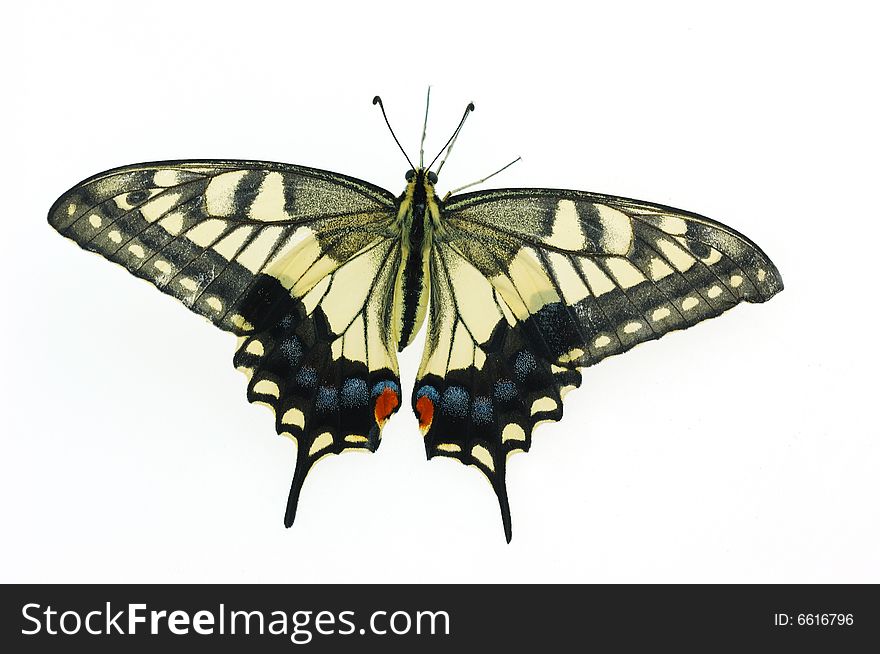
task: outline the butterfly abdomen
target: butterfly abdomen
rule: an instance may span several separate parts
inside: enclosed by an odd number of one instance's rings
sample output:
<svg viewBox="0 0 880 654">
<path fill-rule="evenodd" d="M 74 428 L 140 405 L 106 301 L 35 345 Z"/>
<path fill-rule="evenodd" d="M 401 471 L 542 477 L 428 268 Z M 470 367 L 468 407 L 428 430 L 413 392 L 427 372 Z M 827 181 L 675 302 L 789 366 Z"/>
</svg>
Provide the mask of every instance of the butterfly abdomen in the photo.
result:
<svg viewBox="0 0 880 654">
<path fill-rule="evenodd" d="M 412 340 L 422 324 L 426 313 L 429 297 L 429 261 L 431 237 L 430 228 L 426 229 L 427 208 L 429 201 L 423 178 L 420 174 L 407 188 L 400 207 L 402 231 L 400 244 L 401 264 L 395 291 L 394 303 L 399 327 L 398 350 L 404 349 Z"/>
</svg>

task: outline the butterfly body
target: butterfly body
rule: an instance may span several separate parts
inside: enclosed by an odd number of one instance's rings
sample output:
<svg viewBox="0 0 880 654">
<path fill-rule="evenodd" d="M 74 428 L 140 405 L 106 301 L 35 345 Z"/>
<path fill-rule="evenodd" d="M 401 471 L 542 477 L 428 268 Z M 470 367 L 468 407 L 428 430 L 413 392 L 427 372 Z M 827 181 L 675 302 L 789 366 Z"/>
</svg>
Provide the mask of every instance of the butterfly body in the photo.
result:
<svg viewBox="0 0 880 654">
<path fill-rule="evenodd" d="M 296 165 L 256 161 L 196 160 L 155 162 L 120 167 L 88 178 L 62 195 L 49 210 L 49 224 L 63 235 L 129 270 L 239 339 L 232 363 L 247 376 L 247 399 L 273 409 L 276 431 L 296 442 L 296 464 L 283 523 L 292 525 L 305 476 L 319 459 L 353 449 L 376 451 L 384 424 L 404 404 L 396 356 L 425 325 L 425 347 L 410 399 L 429 456 L 451 457 L 482 471 L 496 492 L 508 541 L 512 533 L 505 481 L 506 460 L 510 453 L 529 450 L 536 425 L 561 419 L 563 396 L 582 382 L 580 370 L 635 346 L 718 315 L 741 302 L 764 302 L 784 288 L 778 270 L 757 245 L 735 230 L 697 214 L 653 203 L 582 191 L 549 189 L 495 189 L 438 198 L 435 173 L 421 165 L 407 173 L 407 186 L 400 196 L 347 175 Z"/>
<path fill-rule="evenodd" d="M 398 350 L 402 351 L 414 338 L 422 324 L 428 307 L 430 286 L 430 256 L 435 229 L 439 228 L 441 217 L 440 201 L 436 196 L 434 186 L 424 169 L 407 172 L 407 187 L 399 199 L 398 217 L 397 222 L 400 234 L 400 258 L 401 264 L 395 286 L 394 305 L 394 322 L 398 330 Z"/>
</svg>

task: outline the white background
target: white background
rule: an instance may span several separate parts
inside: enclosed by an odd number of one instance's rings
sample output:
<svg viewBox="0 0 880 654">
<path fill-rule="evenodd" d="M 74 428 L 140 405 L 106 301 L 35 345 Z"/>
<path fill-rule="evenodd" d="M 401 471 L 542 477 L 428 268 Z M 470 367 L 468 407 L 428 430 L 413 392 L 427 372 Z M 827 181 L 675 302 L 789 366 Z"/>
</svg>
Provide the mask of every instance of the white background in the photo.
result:
<svg viewBox="0 0 880 654">
<path fill-rule="evenodd" d="M 0 453 L 0 581 L 531 582 L 880 582 L 877 380 L 878 123 L 876 23 L 859 4 L 763 3 L 570 3 L 483 4 L 475 2 L 361 3 L 346 10 L 331 3 L 16 3 L 5 11 L 3 31 L 2 310 L 2 449 Z M 474 180 L 521 154 L 524 159 L 493 183 L 586 189 L 672 204 L 719 219 L 755 239 L 778 265 L 788 288 L 766 305 L 748 305 L 585 371 L 583 387 L 567 396 L 565 420 L 538 430 L 531 453 L 511 459 L 508 476 L 515 538 L 505 545 L 495 498 L 480 474 L 451 460 L 426 461 L 415 418 L 406 407 L 387 425 L 378 454 L 331 457 L 312 470 L 293 529 L 283 529 L 282 517 L 294 460 L 294 445 L 274 434 L 271 414 L 244 399 L 246 380 L 230 365 L 235 341 L 154 289 L 57 235 L 45 222 L 54 198 L 87 175 L 125 163 L 170 158 L 252 158 L 305 164 L 355 175 L 400 193 L 406 166 L 370 99 L 380 92 L 399 136 L 415 157 L 427 84 L 434 88 L 428 147 L 432 154 L 449 134 L 468 100 L 477 106 L 440 181 L 441 191 Z M 414 346 L 401 357 L 407 399 L 420 353 Z"/>
</svg>

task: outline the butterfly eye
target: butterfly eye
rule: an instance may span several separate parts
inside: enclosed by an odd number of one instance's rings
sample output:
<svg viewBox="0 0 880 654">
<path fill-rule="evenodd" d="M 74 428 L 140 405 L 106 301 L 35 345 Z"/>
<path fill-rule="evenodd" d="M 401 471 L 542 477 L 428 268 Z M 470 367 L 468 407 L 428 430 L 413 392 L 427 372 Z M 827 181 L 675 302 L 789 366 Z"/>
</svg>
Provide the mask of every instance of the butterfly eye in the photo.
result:
<svg viewBox="0 0 880 654">
<path fill-rule="evenodd" d="M 436 184 L 437 180 L 437 175 L 433 172 L 428 172 L 427 174 L 427 178 L 430 183 L 435 184 Z"/>
<path fill-rule="evenodd" d="M 412 181 L 416 174 L 415 170 L 411 169 L 406 172 L 405 177 L 406 181 L 408 182 Z"/>
</svg>

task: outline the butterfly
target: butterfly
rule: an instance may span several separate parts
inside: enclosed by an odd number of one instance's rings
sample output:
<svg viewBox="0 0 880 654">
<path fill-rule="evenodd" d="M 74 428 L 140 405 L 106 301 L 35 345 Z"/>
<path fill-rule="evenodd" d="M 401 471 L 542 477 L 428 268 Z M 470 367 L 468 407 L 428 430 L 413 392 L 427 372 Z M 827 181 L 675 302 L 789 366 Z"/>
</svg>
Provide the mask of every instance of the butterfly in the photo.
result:
<svg viewBox="0 0 880 654">
<path fill-rule="evenodd" d="M 438 195 L 438 176 L 474 104 L 470 103 L 452 136 L 431 164 L 424 165 L 424 128 L 418 167 L 409 162 L 377 95 L 374 101 L 410 166 L 401 196 L 340 173 L 281 163 L 225 160 L 166 161 L 125 166 L 90 177 L 63 194 L 49 210 L 49 224 L 64 236 L 122 266 L 238 338 L 233 364 L 248 377 L 247 400 L 273 408 L 276 432 L 296 442 L 296 461 L 283 524 L 292 526 L 303 481 L 319 458 L 349 450 L 377 450 L 383 426 L 404 402 L 396 356 L 426 324 L 425 348 L 410 399 L 429 456 L 451 457 L 482 471 L 498 497 L 505 535 L 510 542 L 511 520 L 504 475 L 509 453 L 529 450 L 535 426 L 562 418 L 562 397 L 581 382 L 580 370 L 641 343 L 715 316 L 741 302 L 764 302 L 784 288 L 778 270 L 756 244 L 727 226 L 688 211 L 626 198 L 571 190 L 512 188 Z"/>
</svg>

